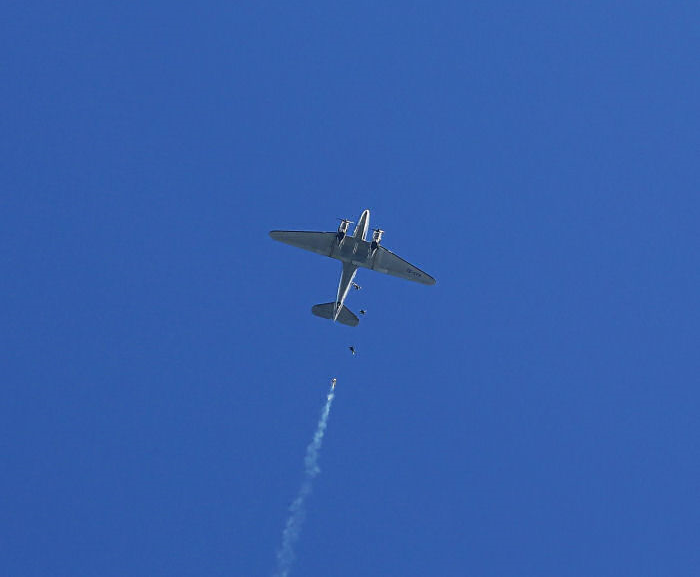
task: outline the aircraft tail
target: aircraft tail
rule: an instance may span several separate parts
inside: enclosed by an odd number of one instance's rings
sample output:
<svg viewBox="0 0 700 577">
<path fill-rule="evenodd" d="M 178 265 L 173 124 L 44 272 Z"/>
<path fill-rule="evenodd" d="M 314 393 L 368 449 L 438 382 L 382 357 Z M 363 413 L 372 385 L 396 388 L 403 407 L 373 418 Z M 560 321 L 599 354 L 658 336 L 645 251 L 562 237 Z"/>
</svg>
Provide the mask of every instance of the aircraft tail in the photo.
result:
<svg viewBox="0 0 700 577">
<path fill-rule="evenodd" d="M 331 302 L 331 303 L 318 304 L 312 307 L 312 313 L 317 316 L 327 319 L 331 319 L 333 318 L 335 303 Z M 359 318 L 346 307 L 343 305 L 337 318 L 337 321 L 348 326 L 357 326 L 359 323 Z"/>
</svg>

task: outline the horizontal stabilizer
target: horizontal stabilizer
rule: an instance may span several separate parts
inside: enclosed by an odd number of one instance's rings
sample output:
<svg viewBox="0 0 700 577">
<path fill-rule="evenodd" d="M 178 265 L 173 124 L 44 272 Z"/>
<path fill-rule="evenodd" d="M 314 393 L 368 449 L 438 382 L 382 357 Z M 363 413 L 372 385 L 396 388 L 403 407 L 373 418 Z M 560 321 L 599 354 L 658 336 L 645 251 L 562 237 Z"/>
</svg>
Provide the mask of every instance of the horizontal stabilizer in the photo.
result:
<svg viewBox="0 0 700 577">
<path fill-rule="evenodd" d="M 337 317 L 337 321 L 348 326 L 357 326 L 359 323 L 359 319 L 348 308 L 343 305 Z M 318 304 L 312 307 L 312 313 L 317 316 L 327 319 L 331 319 L 333 318 L 335 303 L 331 302 L 331 303 Z"/>
</svg>

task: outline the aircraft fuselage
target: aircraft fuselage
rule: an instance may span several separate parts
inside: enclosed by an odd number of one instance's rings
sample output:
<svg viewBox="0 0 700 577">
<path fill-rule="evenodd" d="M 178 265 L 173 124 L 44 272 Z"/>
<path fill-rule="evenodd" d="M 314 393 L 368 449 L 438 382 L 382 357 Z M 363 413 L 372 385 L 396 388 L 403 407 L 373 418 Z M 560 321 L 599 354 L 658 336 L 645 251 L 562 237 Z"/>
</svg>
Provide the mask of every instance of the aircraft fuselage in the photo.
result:
<svg viewBox="0 0 700 577">
<path fill-rule="evenodd" d="M 339 260 L 343 263 L 343 267 L 338 288 L 333 319 L 335 321 L 343 305 L 357 271 L 358 266 L 366 266 L 371 256 L 367 243 L 359 241 L 365 241 L 369 227 L 370 213 L 369 209 L 364 209 L 352 236 L 345 235 L 334 246 L 330 256 Z"/>
</svg>

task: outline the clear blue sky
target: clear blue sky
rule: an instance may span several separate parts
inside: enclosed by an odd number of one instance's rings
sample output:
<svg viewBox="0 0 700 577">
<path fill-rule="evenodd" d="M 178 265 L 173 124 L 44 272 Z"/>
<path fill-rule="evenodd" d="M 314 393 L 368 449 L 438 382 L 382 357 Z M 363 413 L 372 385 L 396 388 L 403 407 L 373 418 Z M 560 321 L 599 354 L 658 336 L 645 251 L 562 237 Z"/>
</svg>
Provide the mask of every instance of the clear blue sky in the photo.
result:
<svg viewBox="0 0 700 577">
<path fill-rule="evenodd" d="M 301 482 L 303 458 L 333 375 L 339 382 L 293 576 L 700 575 L 700 306 L 700 131 L 699 10 L 697 2 L 495 2 L 324 2 L 176 3 L 13 2 L 4 7 L 0 33 L 2 55 L 0 209 L 0 364 L 3 384 L 0 408 L 0 574 L 16 576 L 271 575 L 288 507 Z M 364 207 L 385 231 L 384 244 L 438 279 L 432 288 L 361 270 L 347 306 L 370 311 L 356 330 L 311 316 L 310 306 L 334 299 L 340 264 L 272 241 L 270 228 L 335 230 L 336 217 L 357 217 Z"/>
</svg>

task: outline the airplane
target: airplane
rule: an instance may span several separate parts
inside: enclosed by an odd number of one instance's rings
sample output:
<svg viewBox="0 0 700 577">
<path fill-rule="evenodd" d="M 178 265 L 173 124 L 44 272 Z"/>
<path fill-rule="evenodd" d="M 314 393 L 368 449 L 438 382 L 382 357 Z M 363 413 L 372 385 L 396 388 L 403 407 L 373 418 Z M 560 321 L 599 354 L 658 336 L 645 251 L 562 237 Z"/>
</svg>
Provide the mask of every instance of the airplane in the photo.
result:
<svg viewBox="0 0 700 577">
<path fill-rule="evenodd" d="M 342 218 L 336 232 L 288 231 L 274 230 L 269 233 L 272 239 L 325 256 L 342 261 L 342 271 L 335 302 L 319 304 L 312 307 L 312 313 L 317 316 L 335 321 L 348 326 L 358 326 L 359 318 L 343 305 L 358 268 L 365 268 L 427 285 L 434 285 L 436 281 L 434 278 L 380 245 L 384 231 L 380 229 L 374 229 L 371 242 L 366 240 L 370 217 L 370 212 L 367 208 L 362 214 L 352 236 L 348 235 L 348 227 L 353 222 Z"/>
</svg>

